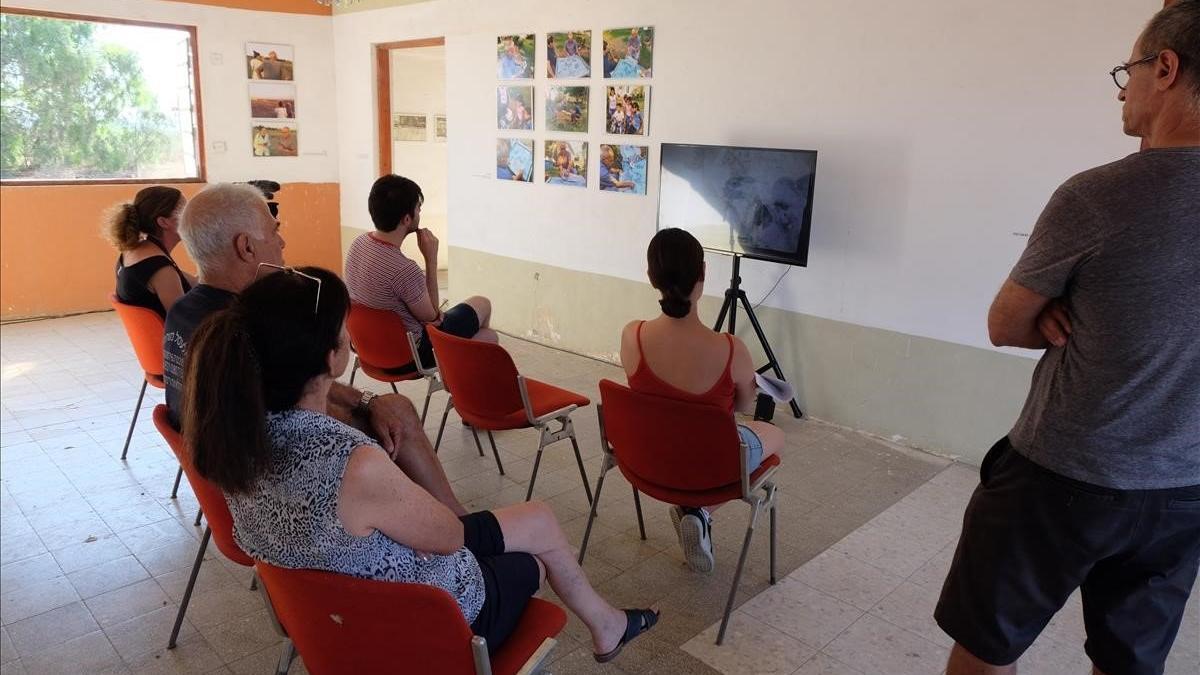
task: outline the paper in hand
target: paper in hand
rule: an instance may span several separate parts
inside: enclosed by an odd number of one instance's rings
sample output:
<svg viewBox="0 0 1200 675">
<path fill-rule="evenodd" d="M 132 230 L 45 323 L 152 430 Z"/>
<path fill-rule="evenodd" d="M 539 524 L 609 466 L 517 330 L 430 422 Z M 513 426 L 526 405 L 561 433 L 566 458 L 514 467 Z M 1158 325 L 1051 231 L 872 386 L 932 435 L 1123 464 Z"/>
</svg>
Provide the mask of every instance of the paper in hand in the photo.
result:
<svg viewBox="0 0 1200 675">
<path fill-rule="evenodd" d="M 775 401 L 783 403 L 791 401 L 794 397 L 794 390 L 790 384 L 782 380 L 759 373 L 756 373 L 755 380 L 758 387 L 761 391 L 771 396 Z"/>
</svg>

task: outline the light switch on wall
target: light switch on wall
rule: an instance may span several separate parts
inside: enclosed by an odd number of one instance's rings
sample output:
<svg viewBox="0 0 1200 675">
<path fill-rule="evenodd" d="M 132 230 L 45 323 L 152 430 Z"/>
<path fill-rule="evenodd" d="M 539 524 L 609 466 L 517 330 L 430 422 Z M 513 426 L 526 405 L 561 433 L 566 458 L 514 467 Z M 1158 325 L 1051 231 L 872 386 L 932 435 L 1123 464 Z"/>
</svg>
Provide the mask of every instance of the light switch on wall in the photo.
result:
<svg viewBox="0 0 1200 675">
<path fill-rule="evenodd" d="M 210 52 L 210 63 L 214 65 L 219 65 L 223 64 L 223 53 L 219 52 Z"/>
<path fill-rule="evenodd" d="M 213 141 L 211 145 L 212 151 L 215 154 L 222 154 L 226 152 L 227 148 L 226 142 L 222 141 Z"/>
</svg>

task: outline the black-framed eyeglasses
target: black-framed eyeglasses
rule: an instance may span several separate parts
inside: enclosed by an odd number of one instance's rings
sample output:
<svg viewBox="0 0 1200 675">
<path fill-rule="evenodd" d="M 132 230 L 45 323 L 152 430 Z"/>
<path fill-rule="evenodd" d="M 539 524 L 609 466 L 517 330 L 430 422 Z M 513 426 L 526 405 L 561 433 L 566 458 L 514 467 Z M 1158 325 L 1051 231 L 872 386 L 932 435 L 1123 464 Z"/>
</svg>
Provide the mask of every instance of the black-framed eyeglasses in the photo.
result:
<svg viewBox="0 0 1200 675">
<path fill-rule="evenodd" d="M 256 272 L 255 281 L 260 278 L 264 267 L 296 275 L 315 282 L 317 287 L 316 299 L 314 303 L 314 315 L 319 311 L 319 302 L 322 285 L 322 279 L 302 272 L 292 267 L 272 264 L 263 262 L 258 264 Z"/>
<path fill-rule="evenodd" d="M 1155 53 L 1134 61 L 1117 66 L 1110 71 L 1110 75 L 1118 88 L 1123 91 L 1126 89 L 1130 76 L 1128 71 L 1132 67 L 1141 64 L 1150 62 L 1158 58 L 1158 54 Z"/>
</svg>

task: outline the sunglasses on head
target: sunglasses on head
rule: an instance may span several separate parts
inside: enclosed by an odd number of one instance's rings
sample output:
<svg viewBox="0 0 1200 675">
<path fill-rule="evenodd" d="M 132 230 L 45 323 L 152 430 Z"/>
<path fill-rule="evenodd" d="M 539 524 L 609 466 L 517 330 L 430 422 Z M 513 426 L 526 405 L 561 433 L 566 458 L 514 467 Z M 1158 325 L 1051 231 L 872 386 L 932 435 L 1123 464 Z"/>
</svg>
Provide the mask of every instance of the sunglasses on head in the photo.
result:
<svg viewBox="0 0 1200 675">
<path fill-rule="evenodd" d="M 316 298 L 314 304 L 314 314 L 316 314 L 319 308 L 319 303 L 322 285 L 322 280 L 318 277 L 307 274 L 292 267 L 272 264 L 263 262 L 258 264 L 255 278 L 256 282 L 262 276 L 263 268 L 268 268 L 299 276 L 312 281 L 316 283 Z"/>
</svg>

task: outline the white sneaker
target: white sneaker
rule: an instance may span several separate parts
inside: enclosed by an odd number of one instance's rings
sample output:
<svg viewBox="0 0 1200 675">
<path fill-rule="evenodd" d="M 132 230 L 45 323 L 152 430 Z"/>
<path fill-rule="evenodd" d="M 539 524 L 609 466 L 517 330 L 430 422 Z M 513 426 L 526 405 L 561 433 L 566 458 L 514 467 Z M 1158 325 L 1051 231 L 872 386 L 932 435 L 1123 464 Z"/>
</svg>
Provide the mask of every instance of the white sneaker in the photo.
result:
<svg viewBox="0 0 1200 675">
<path fill-rule="evenodd" d="M 706 511 L 699 509 L 693 512 L 684 512 L 680 509 L 681 513 L 676 526 L 684 556 L 690 568 L 694 571 L 702 573 L 710 573 L 714 569 L 715 563 L 711 536 L 711 520 Z M 674 520 L 676 515 L 673 509 L 672 515 Z"/>
</svg>

